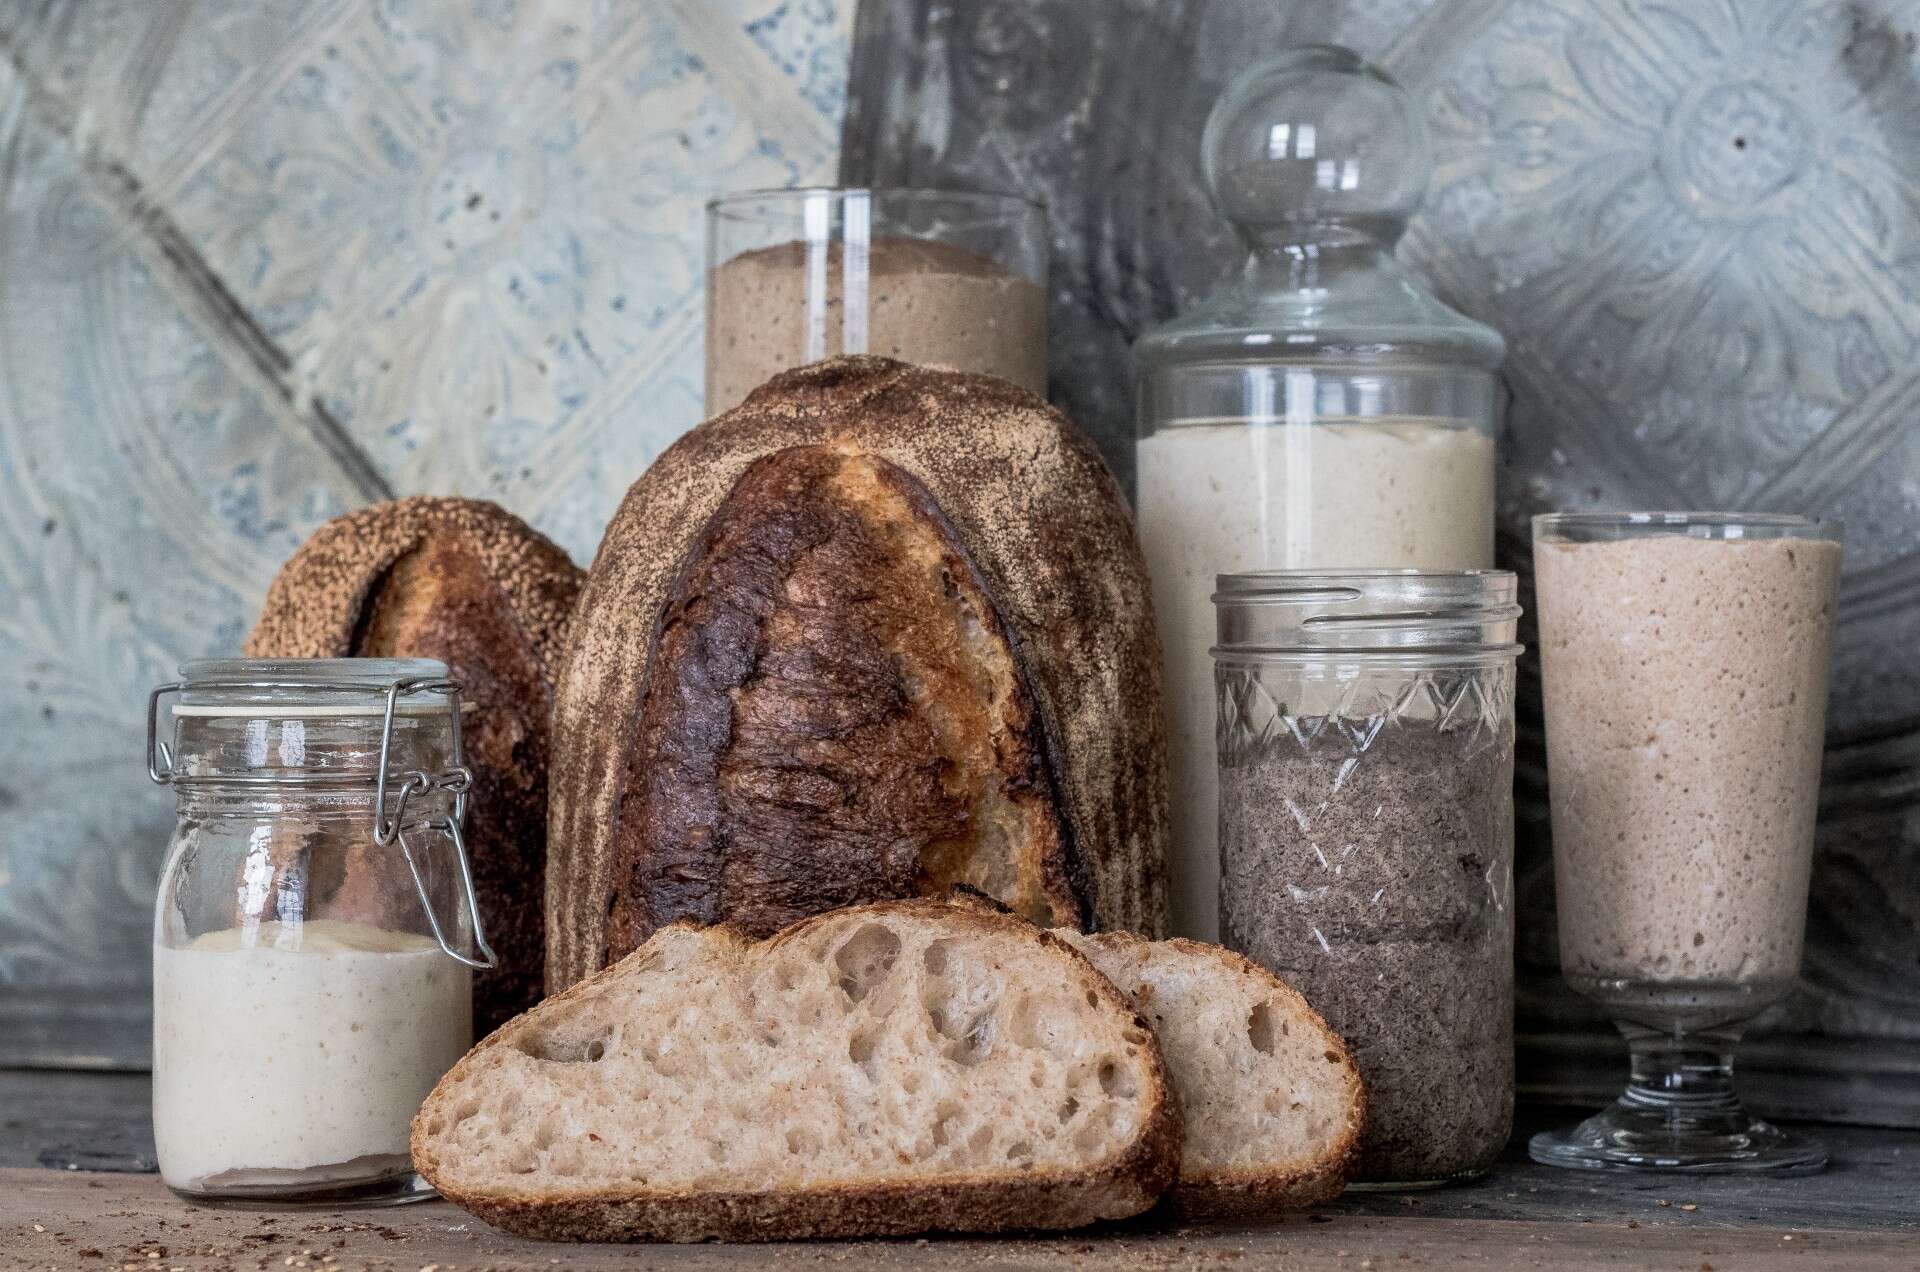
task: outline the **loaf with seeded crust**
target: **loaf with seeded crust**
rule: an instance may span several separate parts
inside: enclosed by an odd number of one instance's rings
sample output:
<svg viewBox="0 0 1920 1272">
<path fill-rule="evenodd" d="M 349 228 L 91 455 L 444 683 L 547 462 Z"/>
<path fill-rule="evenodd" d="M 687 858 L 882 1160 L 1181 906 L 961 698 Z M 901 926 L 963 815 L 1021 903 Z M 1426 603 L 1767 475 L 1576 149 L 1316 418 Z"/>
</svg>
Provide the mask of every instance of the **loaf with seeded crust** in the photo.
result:
<svg viewBox="0 0 1920 1272">
<path fill-rule="evenodd" d="M 475 782 L 466 838 L 482 920 L 501 965 L 474 977 L 475 1028 L 483 1034 L 541 999 L 544 987 L 544 888 L 552 681 L 583 574 L 560 548 L 503 509 L 484 501 L 418 495 L 363 508 L 322 525 L 287 562 L 273 581 L 245 651 L 263 658 L 426 657 L 444 662 L 473 709 L 466 714 L 462 741 Z"/>
<path fill-rule="evenodd" d="M 582 594 L 557 695 L 548 888 L 548 974 L 556 990 L 623 956 L 671 922 L 736 923 L 755 936 L 837 906 L 978 886 L 1039 925 L 1161 931 L 1165 902 L 1166 799 L 1158 653 L 1145 570 L 1120 490 L 1084 435 L 1036 396 L 996 379 L 855 356 L 786 372 L 671 446 L 634 485 L 608 529 Z"/>
</svg>

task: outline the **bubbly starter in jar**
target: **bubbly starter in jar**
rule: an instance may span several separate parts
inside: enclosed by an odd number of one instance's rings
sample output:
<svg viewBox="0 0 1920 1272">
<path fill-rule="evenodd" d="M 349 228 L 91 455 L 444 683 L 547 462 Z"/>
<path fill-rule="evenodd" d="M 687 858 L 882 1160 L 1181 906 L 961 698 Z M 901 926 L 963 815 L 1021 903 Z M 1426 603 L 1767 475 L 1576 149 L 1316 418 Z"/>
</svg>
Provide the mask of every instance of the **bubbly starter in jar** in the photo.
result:
<svg viewBox="0 0 1920 1272">
<path fill-rule="evenodd" d="M 1215 637 L 1214 585 L 1217 574 L 1258 569 L 1485 568 L 1493 564 L 1494 444 L 1490 435 L 1463 424 L 1422 418 L 1286 424 L 1182 423 L 1145 437 L 1136 448 L 1139 533 L 1153 583 L 1155 615 L 1163 646 L 1171 789 L 1180 795 L 1172 804 L 1174 929 L 1182 934 L 1215 940 L 1218 868 L 1214 674 L 1208 653 Z"/>
<path fill-rule="evenodd" d="M 160 1167 L 167 1185 L 187 1192 L 323 1186 L 334 1178 L 359 1180 L 388 1166 L 396 1176 L 411 1173 L 407 1124 L 435 1083 L 464 1054 L 471 1040 L 470 971 L 441 952 L 434 939 L 345 921 L 315 920 L 300 924 L 273 922 L 206 933 L 182 946 L 155 948 L 154 1125 Z"/>
</svg>

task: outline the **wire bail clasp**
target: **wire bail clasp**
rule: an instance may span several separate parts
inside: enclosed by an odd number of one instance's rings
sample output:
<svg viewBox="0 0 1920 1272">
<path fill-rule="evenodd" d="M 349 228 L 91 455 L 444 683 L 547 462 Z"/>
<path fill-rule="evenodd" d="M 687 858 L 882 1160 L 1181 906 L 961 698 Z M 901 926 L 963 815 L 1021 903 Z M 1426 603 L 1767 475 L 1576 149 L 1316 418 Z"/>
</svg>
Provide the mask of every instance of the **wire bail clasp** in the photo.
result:
<svg viewBox="0 0 1920 1272">
<path fill-rule="evenodd" d="M 451 680 L 400 680 L 387 686 L 380 742 L 373 834 L 376 845 L 398 846 L 408 867 L 432 932 L 442 951 L 464 965 L 477 970 L 492 970 L 499 961 L 486 939 L 463 830 L 472 773 L 464 763 L 460 686 Z M 424 876 L 405 836 L 405 813 L 410 798 L 438 789 L 452 793 L 454 802 L 451 817 L 423 822 L 420 828 L 443 831 L 450 837 L 479 960 L 455 949 L 447 937 L 430 898 Z M 435 775 L 416 770 L 399 783 L 391 817 L 387 812 L 392 731 L 397 705 L 402 696 L 437 692 L 446 695 L 450 718 L 452 766 Z"/>
</svg>

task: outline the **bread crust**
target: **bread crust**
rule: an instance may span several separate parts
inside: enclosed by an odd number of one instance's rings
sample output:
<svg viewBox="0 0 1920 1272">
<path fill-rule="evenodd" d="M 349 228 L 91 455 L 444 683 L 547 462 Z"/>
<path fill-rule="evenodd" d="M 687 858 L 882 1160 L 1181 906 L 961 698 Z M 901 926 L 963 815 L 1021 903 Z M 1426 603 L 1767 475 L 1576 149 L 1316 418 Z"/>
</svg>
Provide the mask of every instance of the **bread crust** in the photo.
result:
<svg viewBox="0 0 1920 1272">
<path fill-rule="evenodd" d="M 583 574 L 560 548 L 494 503 L 457 498 L 417 496 L 365 507 L 322 525 L 287 561 L 271 584 L 245 651 L 249 657 L 310 658 L 366 656 L 411 656 L 441 659 L 474 707 L 463 730 L 467 762 L 474 772 L 473 812 L 466 833 L 480 908 L 501 967 L 475 977 L 476 1028 L 484 1033 L 538 1001 L 544 989 L 544 874 L 552 686 Z"/>
<path fill-rule="evenodd" d="M 1164 1201 L 1167 1208 L 1183 1217 L 1199 1219 L 1251 1219 L 1322 1203 L 1338 1197 L 1357 1165 L 1365 1123 L 1367 1097 L 1365 1085 L 1345 1043 L 1300 994 L 1275 975 L 1240 954 L 1223 947 L 1180 937 L 1153 943 L 1132 933 L 1112 932 L 1072 938 L 1082 943 L 1117 951 L 1143 962 L 1155 947 L 1219 965 L 1223 978 L 1242 974 L 1261 981 L 1269 993 L 1289 1003 L 1296 1014 L 1294 1019 L 1316 1029 L 1330 1051 L 1336 1053 L 1353 1095 L 1352 1113 L 1337 1142 L 1316 1162 L 1297 1168 L 1205 1169 L 1184 1160 L 1180 1179 Z"/>
<path fill-rule="evenodd" d="M 1032 698 L 991 606 L 927 492 L 886 461 L 811 446 L 786 448 L 752 463 L 717 510 L 669 598 L 614 830 L 608 958 L 622 958 L 665 922 L 730 920 L 761 937 L 811 913 L 879 898 L 942 894 L 974 856 L 1000 857 L 1003 845 L 1019 845 L 1007 893 L 1036 923 L 1081 925 L 1086 919 L 1069 877 L 1084 876 L 1057 816 Z"/>
<path fill-rule="evenodd" d="M 488 1050 L 513 1044 L 520 1030 L 537 1027 L 541 1016 L 594 990 L 601 978 L 619 975 L 617 964 L 551 998 L 526 1017 L 481 1042 L 445 1076 L 411 1123 L 411 1151 L 416 1168 L 450 1201 L 494 1225 L 521 1236 L 560 1241 L 752 1242 L 795 1239 L 894 1236 L 930 1231 L 985 1232 L 1067 1228 L 1144 1213 L 1178 1178 L 1182 1123 L 1178 1099 L 1152 1031 L 1128 999 L 1070 944 L 1012 914 L 928 899 L 910 899 L 849 907 L 804 919 L 758 944 L 767 949 L 806 939 L 816 927 L 857 917 L 890 915 L 972 925 L 1014 941 L 1035 941 L 1075 964 L 1079 983 L 1106 1008 L 1126 1017 L 1145 1040 L 1141 1053 L 1147 1069 L 1143 1126 L 1125 1151 L 1085 1172 L 1028 1170 L 1016 1176 L 960 1173 L 898 1181 L 834 1184 L 767 1192 L 634 1189 L 522 1196 L 459 1187 L 434 1150 L 427 1123 Z M 753 944 L 737 926 L 702 929 L 707 938 Z M 645 946 L 628 958 L 647 959 Z"/>
<path fill-rule="evenodd" d="M 617 850 L 629 775 L 653 757 L 633 755 L 672 600 L 684 591 L 714 516 L 752 464 L 780 452 L 805 447 L 878 459 L 921 489 L 985 594 L 1032 697 L 1041 760 L 1063 830 L 1059 866 L 1090 925 L 1160 933 L 1165 922 L 1166 782 L 1158 648 L 1144 566 L 1121 492 L 1088 440 L 1039 398 L 998 380 L 858 356 L 836 359 L 777 376 L 737 408 L 695 429 L 670 447 L 632 487 L 608 530 L 587 580 L 557 691 L 547 907 L 549 989 L 561 990 L 605 964 L 610 914 L 619 899 Z"/>
</svg>

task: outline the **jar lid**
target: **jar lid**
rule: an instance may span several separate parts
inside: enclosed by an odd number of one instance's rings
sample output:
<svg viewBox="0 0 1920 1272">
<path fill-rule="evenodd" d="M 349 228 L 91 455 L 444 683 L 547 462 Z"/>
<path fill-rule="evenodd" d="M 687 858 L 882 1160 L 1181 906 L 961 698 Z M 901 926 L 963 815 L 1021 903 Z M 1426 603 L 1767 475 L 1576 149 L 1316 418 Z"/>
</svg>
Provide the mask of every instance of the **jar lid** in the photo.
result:
<svg viewBox="0 0 1920 1272">
<path fill-rule="evenodd" d="M 1419 103 L 1387 74 L 1345 48 L 1317 45 L 1290 49 L 1248 69 L 1231 82 L 1212 109 L 1202 139 L 1202 167 L 1215 206 L 1250 251 L 1241 275 L 1186 314 L 1144 335 L 1136 348 L 1144 375 L 1170 365 L 1205 363 L 1257 364 L 1331 362 L 1494 369 L 1505 354 L 1499 332 L 1448 307 L 1397 262 L 1392 250 L 1424 198 L 1432 168 L 1429 140 Z"/>
<path fill-rule="evenodd" d="M 443 686 L 449 674 L 444 662 L 419 658 L 229 659 L 192 660 L 181 665 L 179 696 L 171 707 L 175 717 L 298 718 L 382 718 L 391 689 L 397 684 L 421 686 L 394 697 L 393 714 L 408 716 L 447 714 L 450 699 Z"/>
<path fill-rule="evenodd" d="M 1218 663 L 1288 658 L 1430 658 L 1492 662 L 1515 658 L 1522 650 L 1516 639 L 1520 608 L 1516 573 L 1506 570 L 1357 569 L 1353 570 L 1268 570 L 1218 575 L 1212 599 L 1216 605 L 1217 643 L 1211 652 Z"/>
</svg>

